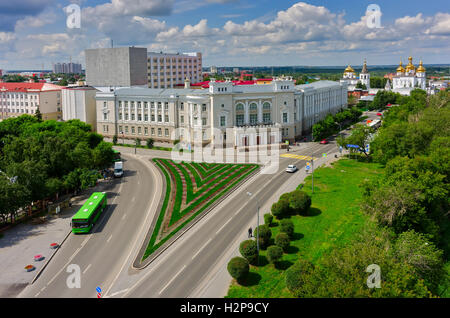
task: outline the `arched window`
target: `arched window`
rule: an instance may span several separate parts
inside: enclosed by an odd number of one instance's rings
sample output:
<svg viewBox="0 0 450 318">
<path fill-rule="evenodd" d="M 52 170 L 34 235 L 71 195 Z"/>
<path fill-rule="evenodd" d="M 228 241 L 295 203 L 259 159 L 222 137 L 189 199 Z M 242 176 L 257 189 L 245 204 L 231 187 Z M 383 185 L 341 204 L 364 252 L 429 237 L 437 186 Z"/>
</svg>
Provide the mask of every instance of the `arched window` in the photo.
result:
<svg viewBox="0 0 450 318">
<path fill-rule="evenodd" d="M 257 104 L 255 103 L 251 103 L 249 107 L 250 111 L 255 110 L 257 110 Z"/>
<path fill-rule="evenodd" d="M 241 103 L 240 103 L 236 105 L 236 111 L 243 111 L 244 109 L 244 105 Z"/>
<path fill-rule="evenodd" d="M 263 110 L 270 110 L 271 108 L 271 106 L 269 102 L 265 102 L 264 104 L 263 102 Z"/>
</svg>

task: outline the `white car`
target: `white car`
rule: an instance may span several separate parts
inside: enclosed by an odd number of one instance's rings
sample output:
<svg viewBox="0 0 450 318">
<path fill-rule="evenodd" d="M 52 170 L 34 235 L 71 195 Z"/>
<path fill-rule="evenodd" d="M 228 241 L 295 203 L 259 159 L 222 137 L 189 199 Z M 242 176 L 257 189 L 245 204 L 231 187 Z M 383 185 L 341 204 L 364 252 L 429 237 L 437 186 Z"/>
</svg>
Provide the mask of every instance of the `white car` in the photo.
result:
<svg viewBox="0 0 450 318">
<path fill-rule="evenodd" d="M 292 173 L 297 171 L 299 169 L 294 165 L 288 165 L 287 169 L 286 167 L 286 172 L 288 172 Z"/>
</svg>

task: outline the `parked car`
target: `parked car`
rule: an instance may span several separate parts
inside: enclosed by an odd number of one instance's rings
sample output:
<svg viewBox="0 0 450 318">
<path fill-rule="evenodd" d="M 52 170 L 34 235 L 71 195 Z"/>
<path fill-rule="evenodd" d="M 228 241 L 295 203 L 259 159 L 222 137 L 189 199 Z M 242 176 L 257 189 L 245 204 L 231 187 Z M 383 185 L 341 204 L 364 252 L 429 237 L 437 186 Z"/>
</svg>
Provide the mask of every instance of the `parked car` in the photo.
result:
<svg viewBox="0 0 450 318">
<path fill-rule="evenodd" d="M 320 144 L 328 144 L 328 140 L 324 139 L 320 141 Z"/>
<path fill-rule="evenodd" d="M 297 171 L 299 169 L 294 165 L 288 165 L 287 169 L 286 167 L 286 172 L 292 173 Z"/>
</svg>

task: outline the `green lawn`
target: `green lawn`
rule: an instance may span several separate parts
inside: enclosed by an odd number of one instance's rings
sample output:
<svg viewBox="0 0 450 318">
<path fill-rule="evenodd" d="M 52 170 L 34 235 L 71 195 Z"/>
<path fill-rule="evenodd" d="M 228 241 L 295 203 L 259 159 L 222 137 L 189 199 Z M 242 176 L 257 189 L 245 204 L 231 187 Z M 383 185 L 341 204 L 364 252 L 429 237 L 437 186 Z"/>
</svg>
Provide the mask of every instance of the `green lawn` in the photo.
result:
<svg viewBox="0 0 450 318">
<path fill-rule="evenodd" d="M 382 174 L 383 170 L 379 164 L 357 162 L 349 159 L 343 159 L 334 163 L 332 167 L 325 167 L 317 169 L 314 174 L 314 194 L 312 194 L 312 204 L 309 216 L 292 216 L 295 228 L 295 235 L 289 253 L 284 255 L 282 261 L 276 270 L 273 265 L 267 264 L 264 250 L 261 254 L 262 263 L 259 267 L 251 266 L 249 277 L 244 287 L 233 282 L 228 293 L 228 297 L 272 297 L 277 298 L 292 297 L 285 285 L 284 271 L 300 257 L 308 259 L 313 262 L 319 258 L 328 250 L 344 245 L 352 239 L 356 233 L 363 230 L 368 221 L 368 217 L 359 210 L 359 202 L 361 198 L 361 192 L 358 186 L 360 182 L 366 178 L 377 178 Z M 311 176 L 305 180 L 303 190 L 311 195 Z M 277 224 L 272 227 L 272 239 L 280 232 Z M 260 211 L 266 214 L 270 211 Z"/>
</svg>

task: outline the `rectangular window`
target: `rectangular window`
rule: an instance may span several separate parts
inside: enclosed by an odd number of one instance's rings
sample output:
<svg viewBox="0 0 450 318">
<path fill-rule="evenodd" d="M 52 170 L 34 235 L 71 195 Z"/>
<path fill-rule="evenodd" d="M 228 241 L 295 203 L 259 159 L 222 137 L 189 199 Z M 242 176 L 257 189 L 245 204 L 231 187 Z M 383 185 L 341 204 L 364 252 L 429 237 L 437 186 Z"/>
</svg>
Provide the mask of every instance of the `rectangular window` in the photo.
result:
<svg viewBox="0 0 450 318">
<path fill-rule="evenodd" d="M 226 118 L 225 116 L 221 116 L 220 119 L 220 126 L 223 127 L 226 125 Z"/>
<path fill-rule="evenodd" d="M 207 119 L 203 117 L 202 120 L 202 124 L 203 126 L 207 124 Z"/>
<path fill-rule="evenodd" d="M 250 114 L 250 124 L 257 124 L 257 114 Z"/>
<path fill-rule="evenodd" d="M 160 128 L 158 128 L 158 136 L 162 136 L 162 129 Z"/>
<path fill-rule="evenodd" d="M 206 104 L 202 104 L 202 111 L 205 112 L 206 112 Z"/>
<path fill-rule="evenodd" d="M 138 127 L 138 134 L 142 134 L 141 127 Z"/>
<path fill-rule="evenodd" d="M 268 123 L 271 122 L 271 114 L 269 113 L 263 113 L 263 121 L 264 123 Z"/>
<path fill-rule="evenodd" d="M 142 121 L 142 116 L 139 112 L 138 117 L 138 121 Z"/>
<path fill-rule="evenodd" d="M 154 123 L 155 119 L 155 115 L 153 114 L 151 114 L 151 121 L 153 121 Z"/>
<path fill-rule="evenodd" d="M 144 127 L 144 134 L 147 135 L 148 135 L 148 127 Z"/>
<path fill-rule="evenodd" d="M 283 123 L 287 123 L 288 121 L 288 115 L 287 117 L 288 114 L 287 113 L 283 113 Z"/>
<path fill-rule="evenodd" d="M 148 114 L 145 114 L 144 117 L 144 121 L 146 121 L 147 123 L 148 119 Z"/>
<path fill-rule="evenodd" d="M 129 129 L 128 131 L 128 126 L 125 126 L 125 133 L 129 134 L 128 133 Z"/>
<path fill-rule="evenodd" d="M 155 128 L 151 128 L 151 135 L 154 136 L 155 134 Z"/>
<path fill-rule="evenodd" d="M 237 115 L 236 116 L 236 125 L 240 126 L 244 124 L 244 116 L 243 114 L 239 114 Z"/>
<path fill-rule="evenodd" d="M 135 119 L 135 115 L 133 112 L 131 115 L 131 120 L 134 121 Z"/>
<path fill-rule="evenodd" d="M 184 124 L 184 117 L 182 114 L 180 117 L 180 123 L 183 124 Z"/>
<path fill-rule="evenodd" d="M 168 137 L 169 135 L 169 129 L 165 129 L 165 136 Z"/>
<path fill-rule="evenodd" d="M 107 113 L 103 113 L 103 120 L 107 120 L 108 118 L 107 114 L 108 115 Z"/>
<path fill-rule="evenodd" d="M 169 117 L 166 113 L 165 118 L 165 122 L 169 122 Z"/>
<path fill-rule="evenodd" d="M 162 116 L 160 113 L 158 116 L 158 122 L 162 122 Z"/>
<path fill-rule="evenodd" d="M 134 134 L 135 134 L 135 128 L 133 125 L 131 128 L 131 133 Z"/>
<path fill-rule="evenodd" d="M 117 127 L 119 128 L 119 133 L 123 133 L 122 127 L 123 128 L 122 126 Z"/>
</svg>

